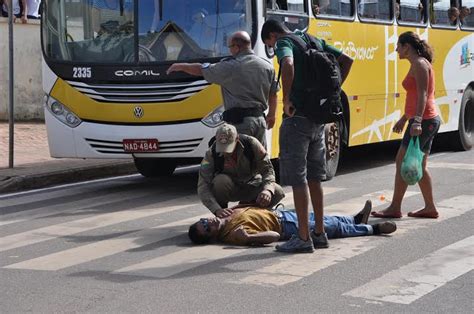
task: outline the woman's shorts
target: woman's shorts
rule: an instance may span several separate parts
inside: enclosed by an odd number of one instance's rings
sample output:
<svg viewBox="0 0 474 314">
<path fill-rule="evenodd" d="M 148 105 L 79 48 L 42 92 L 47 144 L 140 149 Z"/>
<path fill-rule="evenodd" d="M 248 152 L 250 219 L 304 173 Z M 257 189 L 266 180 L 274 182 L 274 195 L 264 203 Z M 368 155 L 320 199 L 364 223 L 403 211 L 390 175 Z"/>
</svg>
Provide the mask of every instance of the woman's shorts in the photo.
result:
<svg viewBox="0 0 474 314">
<path fill-rule="evenodd" d="M 440 127 L 441 122 L 439 116 L 435 116 L 437 117 L 430 119 L 422 120 L 422 132 L 419 136 L 420 149 L 426 154 L 429 154 L 431 149 L 433 140 L 438 131 Z M 410 134 L 410 130 L 414 120 L 410 119 L 402 140 L 402 146 L 406 148 L 408 147 L 411 138 Z"/>
</svg>

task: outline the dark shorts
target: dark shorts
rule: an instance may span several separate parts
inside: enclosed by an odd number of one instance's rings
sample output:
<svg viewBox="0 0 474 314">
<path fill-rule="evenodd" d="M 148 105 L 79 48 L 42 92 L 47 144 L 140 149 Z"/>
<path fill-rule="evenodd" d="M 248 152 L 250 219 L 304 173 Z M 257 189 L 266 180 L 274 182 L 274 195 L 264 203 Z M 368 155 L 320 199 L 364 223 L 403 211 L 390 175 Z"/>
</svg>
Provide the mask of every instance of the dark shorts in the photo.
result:
<svg viewBox="0 0 474 314">
<path fill-rule="evenodd" d="M 282 185 L 297 186 L 307 184 L 308 179 L 320 182 L 326 178 L 326 155 L 324 135 L 324 125 L 314 123 L 305 117 L 298 116 L 284 119 L 280 128 L 280 136 L 279 140 L 280 148 L 279 162 L 280 166 L 280 181 Z"/>
<path fill-rule="evenodd" d="M 419 135 L 420 148 L 425 154 L 429 154 L 431 149 L 433 140 L 438 131 L 440 127 L 441 120 L 438 115 L 437 117 L 431 119 L 423 120 L 422 123 L 422 132 L 420 136 Z M 411 138 L 410 133 L 410 128 L 414 121 L 413 119 L 410 119 L 402 140 L 402 146 L 406 148 L 408 147 Z"/>
</svg>

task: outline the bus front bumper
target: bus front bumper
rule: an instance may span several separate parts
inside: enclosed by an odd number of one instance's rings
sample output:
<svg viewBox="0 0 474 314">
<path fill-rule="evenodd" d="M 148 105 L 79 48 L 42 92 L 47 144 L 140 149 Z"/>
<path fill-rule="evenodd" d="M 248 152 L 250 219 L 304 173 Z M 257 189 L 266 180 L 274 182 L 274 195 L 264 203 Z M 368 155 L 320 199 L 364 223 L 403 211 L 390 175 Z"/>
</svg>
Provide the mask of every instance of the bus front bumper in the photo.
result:
<svg viewBox="0 0 474 314">
<path fill-rule="evenodd" d="M 188 159 L 202 158 L 207 150 L 209 141 L 215 133 L 215 129 L 206 126 L 200 121 L 195 122 L 160 125 L 123 125 L 83 122 L 75 128 L 70 128 L 53 116 L 49 111 L 45 109 L 45 118 L 48 136 L 48 140 L 51 156 L 59 158 L 88 158 L 111 159 L 125 159 L 134 157 L 147 158 L 171 158 Z M 137 153 L 133 154 L 125 151 L 123 145 L 123 139 L 157 139 L 159 143 L 159 152 Z"/>
</svg>

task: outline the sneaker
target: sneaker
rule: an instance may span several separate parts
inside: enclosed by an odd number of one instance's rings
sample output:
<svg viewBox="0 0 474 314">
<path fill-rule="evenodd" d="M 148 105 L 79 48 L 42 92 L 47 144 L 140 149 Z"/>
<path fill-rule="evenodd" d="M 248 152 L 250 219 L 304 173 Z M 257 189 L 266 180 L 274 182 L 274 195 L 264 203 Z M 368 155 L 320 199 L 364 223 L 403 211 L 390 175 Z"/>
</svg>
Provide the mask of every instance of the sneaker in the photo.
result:
<svg viewBox="0 0 474 314">
<path fill-rule="evenodd" d="M 292 237 L 286 242 L 282 244 L 276 245 L 275 249 L 279 252 L 292 253 L 312 253 L 314 252 L 313 243 L 311 239 L 311 237 L 306 241 L 302 240 L 298 235 L 292 235 Z"/>
<path fill-rule="evenodd" d="M 367 200 L 363 209 L 355 216 L 354 216 L 356 224 L 367 224 L 368 222 L 368 220 L 372 210 L 372 204 L 371 200 Z"/>
<path fill-rule="evenodd" d="M 395 223 L 391 221 L 386 221 L 375 225 L 378 226 L 378 231 L 379 229 L 380 234 L 388 234 L 392 233 L 396 231 L 397 227 Z"/>
<path fill-rule="evenodd" d="M 329 246 L 328 238 L 326 233 L 316 234 L 313 230 L 310 234 L 313 242 L 314 248 L 317 249 L 328 248 Z"/>
</svg>

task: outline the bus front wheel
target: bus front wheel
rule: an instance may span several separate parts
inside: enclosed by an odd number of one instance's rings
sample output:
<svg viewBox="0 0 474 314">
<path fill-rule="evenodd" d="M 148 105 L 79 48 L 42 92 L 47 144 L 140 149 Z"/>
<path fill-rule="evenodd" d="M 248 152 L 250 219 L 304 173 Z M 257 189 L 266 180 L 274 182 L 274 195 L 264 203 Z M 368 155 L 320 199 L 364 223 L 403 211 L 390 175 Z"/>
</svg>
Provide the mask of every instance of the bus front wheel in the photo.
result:
<svg viewBox="0 0 474 314">
<path fill-rule="evenodd" d="M 463 96 L 460 113 L 459 126 L 459 139 L 462 149 L 467 150 L 472 149 L 474 140 L 473 140 L 474 118 L 474 89 L 468 88 Z"/>
<path fill-rule="evenodd" d="M 340 156 L 341 148 L 341 122 L 336 122 L 334 123 L 330 123 L 325 125 L 325 133 L 326 155 L 326 180 L 331 180 L 335 176 L 338 166 Z"/>
<path fill-rule="evenodd" d="M 176 162 L 170 159 L 146 158 L 134 158 L 134 162 L 137 169 L 139 173 L 145 177 L 150 178 L 162 177 L 167 176 L 171 176 L 176 168 Z"/>
<path fill-rule="evenodd" d="M 467 88 L 463 96 L 460 111 L 458 131 L 453 134 L 453 142 L 456 149 L 461 150 L 468 150 L 472 149 L 474 142 L 473 136 L 474 124 L 474 90 L 471 88 Z"/>
</svg>

